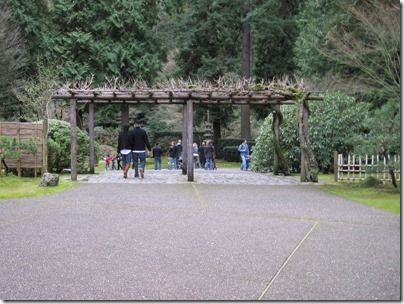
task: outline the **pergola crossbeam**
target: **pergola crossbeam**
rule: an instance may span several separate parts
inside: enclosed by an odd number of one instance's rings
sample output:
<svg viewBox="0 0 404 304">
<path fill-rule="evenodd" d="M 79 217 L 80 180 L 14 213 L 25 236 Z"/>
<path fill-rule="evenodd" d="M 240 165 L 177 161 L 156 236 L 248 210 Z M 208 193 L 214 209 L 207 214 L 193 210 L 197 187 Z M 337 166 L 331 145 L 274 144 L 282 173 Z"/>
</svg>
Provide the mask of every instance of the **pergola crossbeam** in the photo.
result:
<svg viewBox="0 0 404 304">
<path fill-rule="evenodd" d="M 123 90 L 116 91 L 84 90 L 60 90 L 51 97 L 54 99 L 76 99 L 79 103 L 82 99 L 86 101 L 90 100 L 97 103 L 114 102 L 123 102 L 168 104 L 172 103 L 179 104 L 186 104 L 187 100 L 193 100 L 194 103 L 205 103 L 214 104 L 218 103 L 227 104 L 289 104 L 293 103 L 291 96 L 279 94 L 272 91 L 238 91 L 190 90 L 135 90 L 131 91 Z M 317 100 L 322 98 L 309 95 L 308 100 Z"/>
</svg>

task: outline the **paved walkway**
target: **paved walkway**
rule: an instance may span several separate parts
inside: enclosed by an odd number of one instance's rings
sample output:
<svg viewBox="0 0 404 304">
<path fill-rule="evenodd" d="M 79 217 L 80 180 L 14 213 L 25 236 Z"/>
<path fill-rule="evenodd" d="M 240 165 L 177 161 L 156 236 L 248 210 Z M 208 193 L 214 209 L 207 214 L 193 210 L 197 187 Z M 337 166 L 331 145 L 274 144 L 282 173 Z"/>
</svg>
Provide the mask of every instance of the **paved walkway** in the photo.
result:
<svg viewBox="0 0 404 304">
<path fill-rule="evenodd" d="M 145 179 L 123 179 L 118 172 L 105 172 L 96 176 L 82 177 L 89 180 L 59 193 L 33 198 L 0 200 L 0 299 L 9 300 L 308 300 L 401 300 L 400 272 L 400 216 L 331 195 L 310 184 L 301 184 L 294 178 L 285 178 L 224 169 L 211 172 L 195 171 L 195 182 L 186 182 L 187 177 L 179 173 L 146 171 Z"/>
</svg>

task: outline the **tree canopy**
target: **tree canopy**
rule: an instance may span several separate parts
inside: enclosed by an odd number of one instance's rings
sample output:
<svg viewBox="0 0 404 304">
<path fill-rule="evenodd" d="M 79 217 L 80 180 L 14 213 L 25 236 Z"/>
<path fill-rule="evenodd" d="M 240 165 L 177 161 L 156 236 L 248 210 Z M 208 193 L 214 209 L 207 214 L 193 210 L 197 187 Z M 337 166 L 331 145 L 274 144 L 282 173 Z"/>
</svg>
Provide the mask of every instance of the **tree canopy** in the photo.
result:
<svg viewBox="0 0 404 304">
<path fill-rule="evenodd" d="M 350 95 L 358 102 L 363 101 L 370 104 L 365 128 L 357 131 L 362 147 L 371 142 L 368 147 L 376 150 L 397 151 L 400 146 L 400 79 L 400 5 L 393 0 L 382 1 L 372 0 L 249 0 L 249 13 L 244 15 L 244 0 L 195 0 L 191 1 L 175 0 L 122 0 L 118 1 L 100 0 L 96 1 L 42 0 L 29 1 L 5 0 L 0 12 L 0 72 L 1 102 L 11 111 L 1 111 L 2 119 L 16 119 L 29 112 L 32 105 L 20 94 L 40 81 L 42 72 L 54 69 L 54 81 L 62 83 L 69 82 L 73 87 L 91 77 L 96 84 L 104 83 L 106 78 L 141 79 L 150 84 L 175 76 L 184 78 L 203 79 L 219 86 L 221 77 L 240 78 L 242 65 L 242 28 L 247 21 L 251 28 L 251 56 L 253 81 L 268 80 L 288 74 L 303 79 L 311 90 L 341 90 Z M 214 124 L 230 125 L 235 113 L 230 106 L 219 111 L 209 109 Z M 203 123 L 208 109 L 195 107 L 196 121 Z M 26 87 L 16 91 L 10 90 L 10 83 L 21 84 Z M 257 119 L 263 119 L 271 113 L 259 109 Z M 377 135 L 384 136 L 390 140 L 371 141 Z M 112 114 L 116 110 L 105 111 Z M 148 115 L 143 115 L 146 123 Z"/>
</svg>

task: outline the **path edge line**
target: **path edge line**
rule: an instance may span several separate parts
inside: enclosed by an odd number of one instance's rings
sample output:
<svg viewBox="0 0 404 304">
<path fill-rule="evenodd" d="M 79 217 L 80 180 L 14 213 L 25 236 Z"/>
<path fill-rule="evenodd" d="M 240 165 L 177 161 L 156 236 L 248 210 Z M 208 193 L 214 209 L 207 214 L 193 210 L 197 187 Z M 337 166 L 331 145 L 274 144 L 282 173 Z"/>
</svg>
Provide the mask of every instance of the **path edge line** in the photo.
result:
<svg viewBox="0 0 404 304">
<path fill-rule="evenodd" d="M 285 261 L 277 272 L 268 284 L 258 299 L 258 300 L 262 300 L 263 296 L 264 296 L 283 269 L 287 264 L 294 254 L 308 237 L 317 225 L 318 225 L 319 221 L 316 221 L 316 222 L 307 233 L 305 236 L 299 243 Z"/>
</svg>

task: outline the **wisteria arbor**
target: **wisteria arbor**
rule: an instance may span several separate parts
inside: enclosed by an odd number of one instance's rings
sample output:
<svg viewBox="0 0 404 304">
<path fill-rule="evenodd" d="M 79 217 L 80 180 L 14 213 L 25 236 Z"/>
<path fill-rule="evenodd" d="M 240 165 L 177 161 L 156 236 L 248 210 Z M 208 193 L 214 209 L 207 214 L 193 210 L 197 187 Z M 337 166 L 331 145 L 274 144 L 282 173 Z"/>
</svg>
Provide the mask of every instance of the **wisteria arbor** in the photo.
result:
<svg viewBox="0 0 404 304">
<path fill-rule="evenodd" d="M 183 174 L 188 174 L 188 181 L 194 181 L 194 173 L 192 149 L 193 139 L 193 104 L 207 104 L 220 106 L 225 104 L 242 105 L 264 105 L 272 107 L 274 115 L 274 126 L 273 130 L 275 142 L 279 142 L 279 126 L 281 121 L 280 105 L 295 105 L 299 107 L 299 117 L 298 121 L 301 155 L 301 182 L 317 181 L 318 167 L 311 148 L 308 133 L 308 100 L 322 100 L 322 97 L 314 96 L 310 92 L 306 92 L 302 84 L 290 84 L 287 80 L 253 84 L 248 85 L 249 90 L 244 90 L 245 83 L 228 84 L 220 81 L 216 84 L 180 82 L 172 80 L 163 84 L 159 84 L 152 88 L 137 83 L 129 88 L 118 87 L 111 88 L 105 87 L 97 89 L 85 88 L 61 88 L 51 97 L 56 100 L 68 100 L 70 105 L 71 143 L 71 180 L 77 180 L 77 136 L 76 132 L 77 124 L 76 109 L 78 103 L 88 103 L 88 123 L 90 142 L 90 172 L 94 173 L 94 104 L 122 104 L 122 123 L 129 123 L 129 106 L 140 104 L 175 104 L 183 105 L 183 125 L 182 138 L 184 146 L 183 157 L 184 165 Z M 275 147 L 275 162 L 282 162 L 283 158 L 282 152 Z"/>
</svg>

